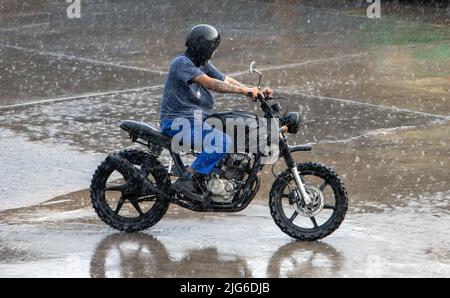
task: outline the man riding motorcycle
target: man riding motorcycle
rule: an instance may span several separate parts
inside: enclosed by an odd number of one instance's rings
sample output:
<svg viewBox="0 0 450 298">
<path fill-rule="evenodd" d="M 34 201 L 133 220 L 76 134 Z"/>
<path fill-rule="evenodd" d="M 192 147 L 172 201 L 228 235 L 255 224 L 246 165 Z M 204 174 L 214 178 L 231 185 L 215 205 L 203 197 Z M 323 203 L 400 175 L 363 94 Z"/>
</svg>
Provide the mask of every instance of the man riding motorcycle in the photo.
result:
<svg viewBox="0 0 450 298">
<path fill-rule="evenodd" d="M 271 97 L 273 91 L 267 87 L 261 90 L 256 87 L 248 87 L 217 70 L 210 61 L 219 45 L 221 40 L 219 32 L 211 25 L 201 24 L 193 27 L 188 34 L 185 42 L 186 52 L 172 60 L 167 78 L 165 82 L 160 112 L 160 126 L 163 133 L 168 136 L 172 137 L 181 131 L 172 127 L 173 121 L 178 118 L 188 119 L 191 124 L 190 135 L 185 137 L 191 138 L 191 142 L 195 145 L 203 144 L 205 138 L 212 133 L 216 136 L 215 140 L 222 139 L 222 144 L 211 144 L 203 146 L 203 150 L 183 175 L 173 185 L 173 189 L 182 193 L 193 200 L 203 200 L 195 181 L 203 175 L 208 175 L 219 161 L 223 158 L 230 148 L 230 139 L 224 132 L 220 132 L 203 122 L 206 116 L 212 114 L 214 103 L 214 98 L 210 91 L 222 93 L 242 94 L 254 100 L 265 95 Z M 194 131 L 201 131 L 201 138 L 194 137 Z M 197 114 L 200 109 L 202 119 L 195 119 Z M 202 123 L 201 127 L 196 127 L 197 123 Z M 220 150 L 216 150 L 219 146 Z"/>
</svg>

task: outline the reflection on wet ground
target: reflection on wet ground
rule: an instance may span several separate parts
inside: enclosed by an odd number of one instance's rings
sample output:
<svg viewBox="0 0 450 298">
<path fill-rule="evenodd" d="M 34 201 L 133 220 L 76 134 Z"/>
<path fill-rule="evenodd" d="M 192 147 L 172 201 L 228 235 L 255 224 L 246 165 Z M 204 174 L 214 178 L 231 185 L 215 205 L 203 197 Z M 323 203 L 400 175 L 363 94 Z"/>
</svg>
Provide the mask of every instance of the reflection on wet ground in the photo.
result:
<svg viewBox="0 0 450 298">
<path fill-rule="evenodd" d="M 365 17 L 366 5 L 353 1 L 253 1 L 223 2 L 189 0 L 184 2 L 136 1 L 84 1 L 82 20 L 68 20 L 65 15 L 66 4 L 56 0 L 25 2 L 7 0 L 0 3 L 0 157 L 0 276 L 159 276 L 236 276 L 240 277 L 349 276 L 450 276 L 449 250 L 450 194 L 448 185 L 450 174 L 450 41 L 449 18 L 445 7 L 384 3 L 382 20 L 370 20 Z M 317 161 L 333 166 L 342 177 L 350 193 L 349 214 L 340 229 L 325 240 L 315 243 L 294 243 L 275 226 L 266 208 L 267 194 L 273 179 L 269 166 L 262 175 L 262 187 L 253 205 L 242 213 L 231 215 L 191 213 L 172 207 L 164 220 L 145 233 L 133 235 L 116 234 L 100 222 L 90 206 L 89 195 L 86 189 L 97 164 L 107 153 L 130 145 L 128 138 L 117 126 L 122 119 L 133 119 L 157 125 L 162 84 L 170 59 L 183 50 L 185 29 L 197 22 L 200 15 L 202 22 L 216 24 L 224 39 L 214 59 L 215 66 L 250 84 L 256 79 L 246 75 L 247 64 L 254 59 L 264 71 L 264 81 L 290 100 L 280 102 L 285 109 L 300 111 L 304 120 L 301 133 L 290 137 L 290 143 L 313 143 L 314 152 L 295 154 L 298 161 Z M 217 110 L 243 109 L 259 113 L 259 107 L 237 97 L 217 95 Z M 280 162 L 275 167 L 275 172 L 282 171 L 285 166 Z M 198 9 L 191 11 L 193 1 Z"/>
<path fill-rule="evenodd" d="M 245 260 L 234 256 L 222 256 L 215 247 L 187 250 L 186 255 L 177 260 L 170 256 L 163 243 L 151 235 L 145 234 L 136 234 L 132 235 L 120 234 L 112 234 L 104 239 L 99 243 L 91 260 L 90 267 L 90 277 L 109 277 L 111 273 L 123 277 L 192 277 L 215 276 L 218 267 L 221 270 L 220 275 L 225 276 L 251 277 L 251 273 L 247 267 Z M 118 254 L 116 259 L 120 260 L 120 264 L 107 264 L 112 254 Z"/>
<path fill-rule="evenodd" d="M 331 237 L 317 243 L 305 243 L 293 241 L 279 231 L 270 217 L 268 207 L 254 204 L 240 214 L 193 214 L 172 206 L 166 218 L 146 233 L 132 234 L 117 233 L 105 228 L 93 214 L 88 206 L 73 212 L 62 212 L 57 208 L 47 206 L 40 211 L 29 212 L 28 208 L 16 210 L 14 219 L 8 221 L 11 212 L 4 212 L 0 230 L 2 258 L 0 262 L 0 275 L 19 276 L 159 277 L 333 277 L 340 276 L 355 277 L 374 276 L 378 277 L 397 276 L 448 276 L 450 269 L 448 250 L 450 236 L 448 227 L 436 229 L 432 237 L 425 232 L 424 226 L 442 226 L 442 218 L 428 213 L 411 212 L 415 207 L 396 209 L 384 214 L 350 214 L 340 229 Z M 87 193 L 78 193 L 77 198 L 84 197 Z M 61 206 L 68 203 L 54 203 Z"/>
</svg>

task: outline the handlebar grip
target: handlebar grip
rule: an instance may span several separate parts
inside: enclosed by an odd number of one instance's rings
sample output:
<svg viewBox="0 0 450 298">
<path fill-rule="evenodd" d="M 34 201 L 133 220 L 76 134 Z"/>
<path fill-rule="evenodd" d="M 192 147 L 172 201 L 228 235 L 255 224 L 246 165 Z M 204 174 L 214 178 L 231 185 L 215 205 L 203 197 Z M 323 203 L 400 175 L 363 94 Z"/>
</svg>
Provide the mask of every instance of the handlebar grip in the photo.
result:
<svg viewBox="0 0 450 298">
<path fill-rule="evenodd" d="M 257 94 L 257 97 L 253 100 L 262 100 L 265 98 L 259 94 Z M 247 96 L 250 98 L 253 98 L 253 93 L 251 92 L 247 92 Z"/>
</svg>

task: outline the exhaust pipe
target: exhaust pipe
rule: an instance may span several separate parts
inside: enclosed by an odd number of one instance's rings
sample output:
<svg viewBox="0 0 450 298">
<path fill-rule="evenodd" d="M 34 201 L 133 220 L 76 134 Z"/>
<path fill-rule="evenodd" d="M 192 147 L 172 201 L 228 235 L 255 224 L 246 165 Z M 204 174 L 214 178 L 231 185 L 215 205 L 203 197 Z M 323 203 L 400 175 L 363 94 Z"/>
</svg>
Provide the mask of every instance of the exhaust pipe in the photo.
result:
<svg viewBox="0 0 450 298">
<path fill-rule="evenodd" d="M 143 174 L 140 170 L 136 168 L 133 164 L 116 153 L 108 156 L 111 162 L 115 169 L 121 173 L 127 181 L 127 185 L 129 182 L 133 192 L 134 190 L 144 196 L 151 193 L 157 193 L 166 196 L 168 195 L 155 187 L 153 185 Z"/>
</svg>

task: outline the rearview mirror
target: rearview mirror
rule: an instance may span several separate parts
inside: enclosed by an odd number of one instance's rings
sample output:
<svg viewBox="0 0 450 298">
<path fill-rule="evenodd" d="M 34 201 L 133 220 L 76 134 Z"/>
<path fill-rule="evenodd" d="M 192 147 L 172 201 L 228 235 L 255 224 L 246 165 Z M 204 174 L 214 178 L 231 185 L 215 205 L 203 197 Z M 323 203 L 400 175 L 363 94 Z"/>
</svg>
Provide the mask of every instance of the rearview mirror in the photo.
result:
<svg viewBox="0 0 450 298">
<path fill-rule="evenodd" d="M 259 75 L 258 88 L 259 88 L 261 84 L 262 74 L 261 72 L 256 69 L 256 63 L 257 62 L 253 61 L 250 63 L 249 70 L 249 74 L 252 75 L 255 73 Z"/>
<path fill-rule="evenodd" d="M 252 61 L 249 67 L 249 74 L 252 75 L 254 74 L 256 66 L 256 62 L 254 61 Z"/>
</svg>

